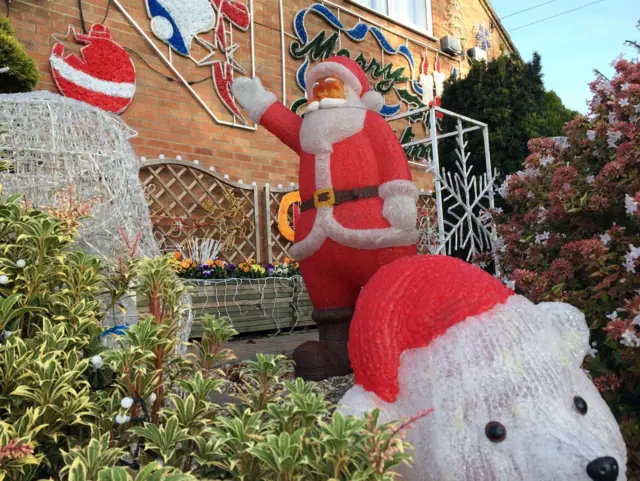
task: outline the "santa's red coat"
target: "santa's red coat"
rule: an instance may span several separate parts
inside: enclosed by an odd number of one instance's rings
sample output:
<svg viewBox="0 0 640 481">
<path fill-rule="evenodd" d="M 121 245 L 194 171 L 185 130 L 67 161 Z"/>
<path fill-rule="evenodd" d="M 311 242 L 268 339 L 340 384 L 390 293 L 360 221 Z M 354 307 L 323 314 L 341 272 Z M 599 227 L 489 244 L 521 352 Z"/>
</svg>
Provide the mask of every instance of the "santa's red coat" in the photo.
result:
<svg viewBox="0 0 640 481">
<path fill-rule="evenodd" d="M 336 206 L 305 210 L 296 223 L 295 244 L 291 252 L 300 262 L 300 266 L 311 301 L 316 309 L 353 306 L 362 287 L 380 267 L 400 257 L 416 254 L 416 232 L 392 227 L 383 214 L 384 201 L 381 196 L 344 203 Z M 300 138 L 302 119 L 277 101 L 268 107 L 260 119 L 260 123 L 300 156 L 299 186 L 302 200 L 313 199 L 314 192 L 330 187 L 337 191 L 381 185 L 391 181 L 411 181 L 411 174 L 404 152 L 391 128 L 381 116 L 371 111 L 366 113 L 362 129 L 351 136 L 332 145 L 331 153 L 313 154 L 303 151 Z M 317 179 L 323 179 L 323 185 L 318 185 Z M 325 167 L 324 173 L 317 173 Z"/>
<path fill-rule="evenodd" d="M 385 120 L 377 113 L 370 111 L 366 116 L 362 130 L 348 138 L 333 145 L 333 150 L 331 154 L 330 173 L 332 187 L 337 191 L 380 185 L 393 180 L 411 180 L 411 175 L 405 154 L 394 133 Z M 300 130 L 302 119 L 277 101 L 267 109 L 260 120 L 260 124 L 275 135 L 300 156 L 299 184 L 301 200 L 312 199 L 314 192 L 325 187 L 317 187 L 315 167 L 316 155 L 305 152 L 300 147 Z M 338 205 L 333 208 L 333 216 L 341 226 L 356 230 L 388 228 L 390 224 L 382 215 L 383 201 L 379 196 Z M 296 225 L 295 242 L 299 243 L 308 236 L 314 224 L 317 212 L 315 208 L 302 213 Z"/>
</svg>

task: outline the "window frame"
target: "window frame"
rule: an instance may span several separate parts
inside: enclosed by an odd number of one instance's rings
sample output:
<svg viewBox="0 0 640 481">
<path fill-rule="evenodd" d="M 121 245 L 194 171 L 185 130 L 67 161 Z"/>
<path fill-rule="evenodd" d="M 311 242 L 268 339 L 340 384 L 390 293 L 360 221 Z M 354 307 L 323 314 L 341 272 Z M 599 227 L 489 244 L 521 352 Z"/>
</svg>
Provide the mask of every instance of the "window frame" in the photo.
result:
<svg viewBox="0 0 640 481">
<path fill-rule="evenodd" d="M 415 25 L 408 25 L 401 23 L 401 21 L 391 16 L 378 11 L 372 8 L 362 4 L 357 0 L 346 0 L 346 2 L 362 9 L 388 21 L 393 23 L 393 24 L 427 37 L 432 40 L 437 40 L 433 34 L 432 0 L 421 0 L 425 2 L 426 20 L 427 25 L 426 29 Z M 386 0 L 388 6 L 388 1 L 395 1 L 393 0 Z"/>
</svg>

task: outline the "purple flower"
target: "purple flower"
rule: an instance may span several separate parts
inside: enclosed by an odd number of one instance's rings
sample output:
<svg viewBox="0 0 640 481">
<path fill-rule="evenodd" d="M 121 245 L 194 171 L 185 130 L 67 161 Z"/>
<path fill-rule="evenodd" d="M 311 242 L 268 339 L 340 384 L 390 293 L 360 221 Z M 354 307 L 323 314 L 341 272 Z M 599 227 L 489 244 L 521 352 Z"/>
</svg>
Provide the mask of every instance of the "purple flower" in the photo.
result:
<svg viewBox="0 0 640 481">
<path fill-rule="evenodd" d="M 227 270 L 232 271 L 236 269 L 236 266 L 234 264 L 230 263 L 228 263 L 225 267 Z"/>
<path fill-rule="evenodd" d="M 214 271 L 210 269 L 204 269 L 202 273 L 204 277 L 209 277 L 213 275 Z"/>
</svg>

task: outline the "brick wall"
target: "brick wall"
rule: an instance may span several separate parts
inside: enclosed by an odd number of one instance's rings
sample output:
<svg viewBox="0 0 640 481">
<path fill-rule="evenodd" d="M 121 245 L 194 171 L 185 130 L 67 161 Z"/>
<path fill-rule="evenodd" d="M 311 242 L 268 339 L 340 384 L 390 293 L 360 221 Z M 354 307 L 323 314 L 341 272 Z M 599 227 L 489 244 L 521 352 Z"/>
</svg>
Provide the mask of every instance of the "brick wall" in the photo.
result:
<svg viewBox="0 0 640 481">
<path fill-rule="evenodd" d="M 172 82 L 152 70 L 134 56 L 138 76 L 136 97 L 121 117 L 139 133 L 132 141 L 139 156 L 156 159 L 160 153 L 170 157 L 180 156 L 185 160 L 199 160 L 202 165 L 215 167 L 218 172 L 229 174 L 231 179 L 257 183 L 286 184 L 297 181 L 297 158 L 262 128 L 252 131 L 217 124 L 180 82 Z M 29 53 L 38 63 L 42 76 L 39 88 L 57 91 L 50 76 L 49 57 L 53 41 L 52 34 L 63 35 L 70 24 L 80 30 L 80 18 L 77 0 L 14 0 L 11 5 L 11 21 Z M 265 86 L 283 99 L 281 26 L 278 0 L 254 0 L 254 25 L 255 69 Z M 166 76 L 176 77 L 113 3 L 106 22 L 117 42 L 136 51 L 149 64 Z M 313 3 L 309 0 L 283 0 L 283 14 L 285 37 L 286 104 L 301 96 L 294 76 L 301 62 L 293 60 L 288 52 L 294 14 Z M 334 0 L 337 4 L 397 31 L 415 41 L 437 47 L 435 41 L 384 19 L 345 0 Z M 463 0 L 466 34 L 472 39 L 472 26 L 482 20 L 488 26 L 491 22 L 489 12 L 482 0 Z M 210 79 L 193 86 L 218 118 L 228 122 L 234 119 L 217 98 Z M 211 68 L 198 67 L 192 62 L 173 54 L 174 63 L 187 80 L 195 81 L 211 75 Z M 362 52 L 368 58 L 381 58 L 380 48 L 371 38 L 356 44 L 341 35 L 341 45 L 356 54 Z M 433 32 L 436 38 L 450 33 L 445 30 L 447 0 L 432 0 Z M 83 10 L 87 25 L 102 21 L 106 11 L 107 0 L 83 0 Z M 120 0 L 135 20 L 148 32 L 149 23 L 143 0 Z M 240 45 L 235 57 L 243 65 L 250 66 L 250 34 L 236 31 L 232 40 Z M 511 45 L 495 28 L 490 56 L 499 55 L 501 45 Z M 454 65 L 468 70 L 468 64 L 463 64 L 441 54 L 442 70 L 448 74 Z M 307 22 L 312 36 L 322 28 L 335 31 L 314 17 Z M 420 187 L 430 188 L 428 177 L 419 169 L 414 169 L 414 176 Z M 385 58 L 396 66 L 406 65 L 399 56 Z M 418 60 L 424 49 L 409 45 Z M 342 11 L 341 18 L 346 24 L 354 19 Z M 404 39 L 390 35 L 390 41 L 400 44 Z M 193 55 L 200 56 L 204 53 L 196 48 Z M 404 127 L 393 125 L 399 132 Z M 433 51 L 429 58 L 433 62 Z"/>
</svg>

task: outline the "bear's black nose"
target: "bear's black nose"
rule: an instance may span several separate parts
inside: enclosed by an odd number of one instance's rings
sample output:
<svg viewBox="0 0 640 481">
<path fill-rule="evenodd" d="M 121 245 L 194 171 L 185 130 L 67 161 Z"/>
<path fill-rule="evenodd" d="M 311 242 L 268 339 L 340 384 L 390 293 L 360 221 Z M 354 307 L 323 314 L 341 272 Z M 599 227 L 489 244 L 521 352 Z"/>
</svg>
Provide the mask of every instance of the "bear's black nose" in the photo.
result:
<svg viewBox="0 0 640 481">
<path fill-rule="evenodd" d="M 595 481 L 616 481 L 619 474 L 619 467 L 617 461 L 612 457 L 602 457 L 596 459 L 589 463 L 586 470 L 589 477 Z"/>
</svg>

